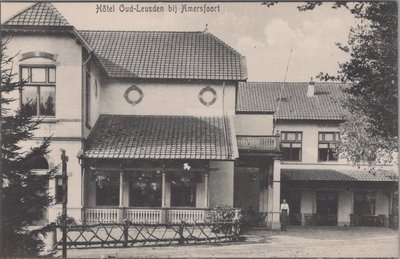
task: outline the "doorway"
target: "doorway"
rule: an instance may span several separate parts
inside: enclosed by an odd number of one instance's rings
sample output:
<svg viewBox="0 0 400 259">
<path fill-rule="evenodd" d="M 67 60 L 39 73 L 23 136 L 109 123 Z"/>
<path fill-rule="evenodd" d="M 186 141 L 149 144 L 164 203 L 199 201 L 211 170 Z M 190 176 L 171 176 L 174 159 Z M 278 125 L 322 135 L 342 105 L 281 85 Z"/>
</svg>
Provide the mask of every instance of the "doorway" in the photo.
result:
<svg viewBox="0 0 400 259">
<path fill-rule="evenodd" d="M 317 216 L 316 220 L 317 225 L 322 226 L 333 226 L 337 225 L 338 205 L 338 192 L 336 191 L 317 191 L 317 195 L 316 212 Z"/>
<path fill-rule="evenodd" d="M 281 194 L 281 200 L 286 199 L 286 200 L 289 205 L 289 224 L 292 225 L 301 225 L 301 221 L 302 217 L 301 212 L 301 191 L 299 190 L 283 190 Z"/>
</svg>

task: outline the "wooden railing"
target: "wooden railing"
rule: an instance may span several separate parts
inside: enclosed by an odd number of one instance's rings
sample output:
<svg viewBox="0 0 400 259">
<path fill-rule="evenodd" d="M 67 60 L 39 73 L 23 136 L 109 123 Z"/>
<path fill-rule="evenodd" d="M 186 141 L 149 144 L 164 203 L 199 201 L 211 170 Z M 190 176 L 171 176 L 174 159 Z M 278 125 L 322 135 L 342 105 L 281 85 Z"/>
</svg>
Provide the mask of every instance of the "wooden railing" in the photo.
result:
<svg viewBox="0 0 400 259">
<path fill-rule="evenodd" d="M 89 209 L 85 209 L 85 218 L 86 224 L 94 224 L 99 222 L 108 223 L 113 223 L 118 222 L 120 217 L 119 216 L 120 210 L 115 208 L 106 209 L 94 208 L 87 208 Z"/>
<path fill-rule="evenodd" d="M 94 224 L 99 222 L 106 223 L 121 223 L 122 219 L 126 219 L 133 223 L 159 224 L 160 223 L 179 223 L 183 221 L 189 223 L 197 223 L 204 222 L 208 209 L 184 208 L 114 208 L 86 208 L 84 212 L 86 224 Z"/>
<path fill-rule="evenodd" d="M 279 135 L 267 136 L 256 136 L 242 135 L 238 135 L 237 138 L 238 149 L 240 150 L 259 151 L 279 151 L 280 149 L 280 137 Z"/>
<path fill-rule="evenodd" d="M 204 219 L 206 215 L 206 211 L 204 210 L 184 209 L 169 209 L 168 212 L 168 221 L 171 223 L 179 223 L 183 221 L 187 222 L 188 223 L 197 223 L 204 222 Z"/>
<path fill-rule="evenodd" d="M 159 224 L 132 223 L 128 221 L 124 221 L 124 223 L 101 223 L 86 225 L 68 225 L 66 231 L 66 245 L 70 248 L 102 248 L 123 247 L 156 246 L 178 244 L 182 245 L 187 244 L 198 244 L 205 243 L 209 244 L 223 242 L 238 241 L 240 236 L 240 221 L 228 221 L 209 223 L 188 223 L 183 221 L 179 223 Z M 61 228 L 62 230 L 62 225 L 52 225 L 53 235 L 51 239 L 54 243 L 52 244 L 53 250 L 61 248 L 63 244 Z"/>
<path fill-rule="evenodd" d="M 124 210 L 124 219 L 128 219 L 130 222 L 135 223 L 147 223 L 152 224 L 161 223 L 161 209 L 139 209 L 127 208 L 125 209 Z"/>
</svg>

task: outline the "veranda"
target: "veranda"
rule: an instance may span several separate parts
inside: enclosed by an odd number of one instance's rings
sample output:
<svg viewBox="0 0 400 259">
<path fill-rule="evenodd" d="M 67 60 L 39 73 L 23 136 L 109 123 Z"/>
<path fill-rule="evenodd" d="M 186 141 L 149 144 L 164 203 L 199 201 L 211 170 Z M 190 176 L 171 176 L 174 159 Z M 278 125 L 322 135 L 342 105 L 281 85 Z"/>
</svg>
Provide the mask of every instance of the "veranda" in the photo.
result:
<svg viewBox="0 0 400 259">
<path fill-rule="evenodd" d="M 84 223 L 91 224 L 100 222 L 105 223 L 122 223 L 124 219 L 134 223 L 162 224 L 169 223 L 179 223 L 183 221 L 189 223 L 202 223 L 206 217 L 209 206 L 209 174 L 217 169 L 211 168 L 208 160 L 124 160 L 86 160 L 83 168 L 83 213 L 82 218 Z"/>
</svg>

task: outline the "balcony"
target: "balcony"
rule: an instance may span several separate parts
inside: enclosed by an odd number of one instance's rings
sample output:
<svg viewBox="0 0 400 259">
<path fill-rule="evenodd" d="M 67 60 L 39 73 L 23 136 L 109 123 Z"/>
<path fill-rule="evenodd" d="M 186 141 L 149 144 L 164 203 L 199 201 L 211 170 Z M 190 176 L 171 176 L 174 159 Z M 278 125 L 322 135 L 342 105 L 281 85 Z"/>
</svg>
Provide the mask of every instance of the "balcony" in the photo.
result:
<svg viewBox="0 0 400 259">
<path fill-rule="evenodd" d="M 256 152 L 261 152 L 259 153 L 268 152 L 279 152 L 280 150 L 280 136 L 278 135 L 255 136 L 243 135 L 238 135 L 237 138 L 237 142 L 239 151 Z"/>
</svg>

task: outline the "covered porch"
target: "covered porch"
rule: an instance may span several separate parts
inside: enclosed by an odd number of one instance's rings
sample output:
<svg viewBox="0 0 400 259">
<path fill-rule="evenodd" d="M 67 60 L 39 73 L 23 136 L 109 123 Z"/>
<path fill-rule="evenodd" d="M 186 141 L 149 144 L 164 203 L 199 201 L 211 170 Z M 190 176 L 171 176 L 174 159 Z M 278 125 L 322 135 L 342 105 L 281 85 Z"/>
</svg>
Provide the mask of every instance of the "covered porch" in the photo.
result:
<svg viewBox="0 0 400 259">
<path fill-rule="evenodd" d="M 90 135 L 81 158 L 82 164 L 82 221 L 87 224 L 102 222 L 107 223 L 128 220 L 133 223 L 179 223 L 183 221 L 189 223 L 204 222 L 211 206 L 221 204 L 233 205 L 233 177 L 234 160 L 238 155 L 236 142 L 232 137 L 230 118 L 224 117 L 154 116 L 121 116 L 101 115 Z"/>
<path fill-rule="evenodd" d="M 321 226 L 374 226 L 387 227 L 392 225 L 393 219 L 398 217 L 397 207 L 398 199 L 396 196 L 397 191 L 398 179 L 397 173 L 390 170 L 379 170 L 372 172 L 360 169 L 350 168 L 344 168 L 340 169 L 282 169 L 282 197 L 286 198 L 291 207 L 290 224 L 294 225 Z"/>
<path fill-rule="evenodd" d="M 209 161 L 175 160 L 170 161 L 150 160 L 136 160 L 133 162 L 123 161 L 118 165 L 113 166 L 111 161 L 95 163 L 85 168 L 86 173 L 84 199 L 84 221 L 89 224 L 96 223 L 100 221 L 105 223 L 120 222 L 126 219 L 133 223 L 179 223 L 183 221 L 192 223 L 204 221 L 209 207 L 209 173 L 217 169 L 209 168 Z"/>
</svg>

